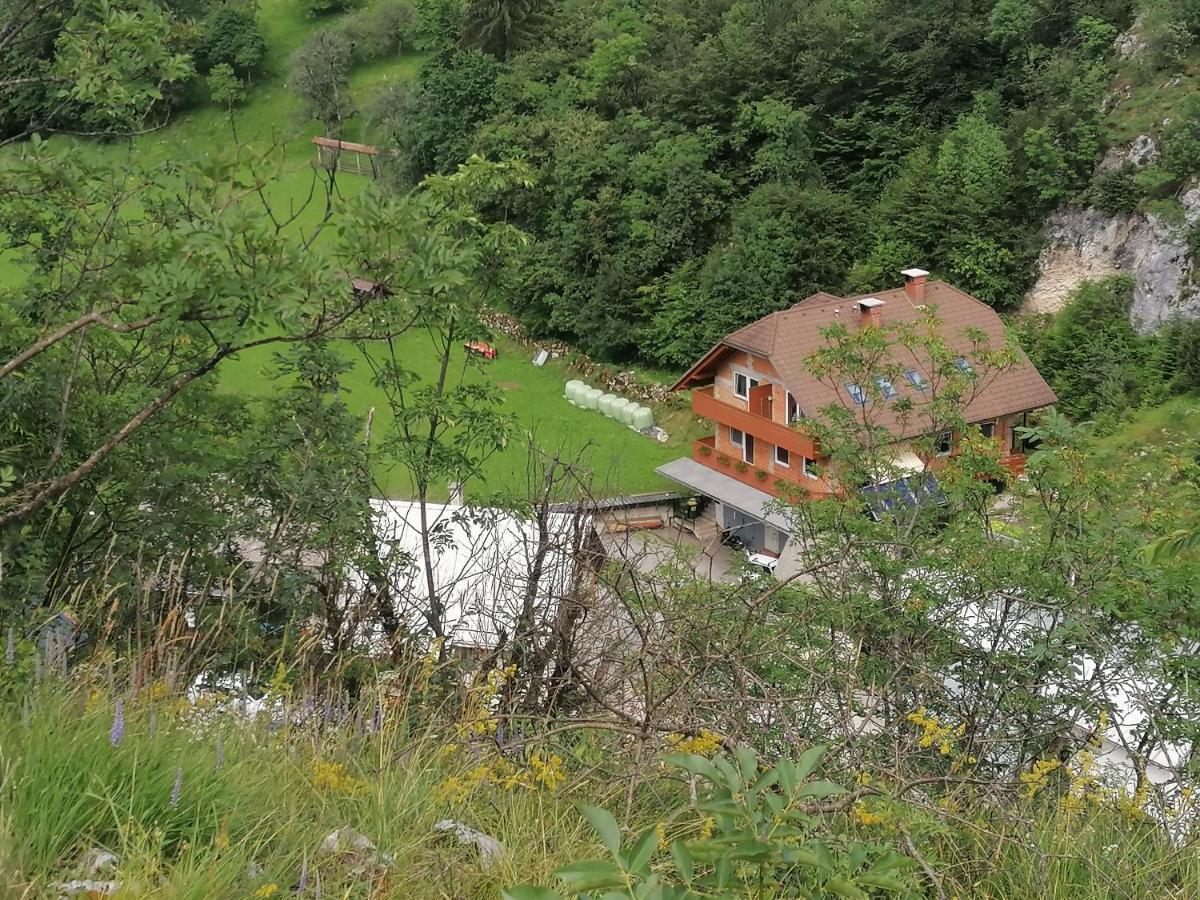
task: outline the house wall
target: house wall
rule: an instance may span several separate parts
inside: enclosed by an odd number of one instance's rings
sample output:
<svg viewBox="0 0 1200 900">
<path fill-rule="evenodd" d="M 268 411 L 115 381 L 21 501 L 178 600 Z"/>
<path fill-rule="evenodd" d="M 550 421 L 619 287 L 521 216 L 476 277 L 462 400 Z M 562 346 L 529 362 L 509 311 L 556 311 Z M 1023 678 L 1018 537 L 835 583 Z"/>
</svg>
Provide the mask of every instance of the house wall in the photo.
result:
<svg viewBox="0 0 1200 900">
<path fill-rule="evenodd" d="M 766 358 L 744 351 L 728 353 L 719 364 L 714 376 L 713 398 L 741 409 L 751 409 L 748 399 L 739 398 L 734 391 L 734 376 L 739 372 L 758 379 L 762 385 L 770 385 L 770 420 L 787 426 L 787 392 L 776 369 Z M 803 479 L 802 462 L 795 452 L 791 453 L 788 466 L 776 464 L 774 445 L 760 438 L 756 438 L 753 465 L 770 473 L 774 477 L 798 482 Z M 742 459 L 742 449 L 730 441 L 728 425 L 716 422 L 714 450 L 738 460 Z"/>
</svg>

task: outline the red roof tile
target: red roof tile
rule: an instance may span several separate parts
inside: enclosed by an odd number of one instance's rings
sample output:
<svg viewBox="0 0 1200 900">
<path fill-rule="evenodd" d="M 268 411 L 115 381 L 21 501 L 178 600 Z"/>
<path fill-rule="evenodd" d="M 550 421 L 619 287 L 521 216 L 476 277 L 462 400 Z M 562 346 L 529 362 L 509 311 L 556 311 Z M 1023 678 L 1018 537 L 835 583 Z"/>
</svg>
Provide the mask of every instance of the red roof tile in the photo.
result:
<svg viewBox="0 0 1200 900">
<path fill-rule="evenodd" d="M 1003 322 L 992 308 L 945 282 L 927 282 L 921 304 L 915 303 L 902 288 L 844 298 L 825 293 L 815 294 L 785 310 L 778 311 L 729 334 L 676 384 L 676 389 L 700 382 L 713 371 L 724 350 L 743 350 L 768 358 L 805 413 L 811 415 L 832 404 L 854 406 L 847 389 L 817 379 L 807 368 L 804 360 L 827 343 L 820 330 L 839 322 L 850 328 L 861 327 L 857 301 L 871 296 L 884 302 L 877 308 L 882 326 L 920 321 L 926 313 L 922 306 L 930 308 L 941 322 L 941 336 L 950 347 L 969 357 L 974 345 L 967 332 L 978 331 L 986 335 L 986 347 L 995 350 L 1007 345 Z M 968 421 L 977 422 L 1049 406 L 1057 401 L 1055 394 L 1023 352 L 1017 348 L 1015 364 L 1000 371 L 979 371 L 980 379 L 964 411 Z M 920 432 L 919 422 L 900 423 L 890 404 L 880 408 L 874 403 L 870 420 L 903 438 Z M 894 379 L 893 386 L 899 395 L 911 397 L 918 409 L 925 395 L 903 379 Z M 892 360 L 902 368 L 923 368 L 923 362 L 898 346 Z M 928 381 L 931 373 L 921 371 Z"/>
</svg>

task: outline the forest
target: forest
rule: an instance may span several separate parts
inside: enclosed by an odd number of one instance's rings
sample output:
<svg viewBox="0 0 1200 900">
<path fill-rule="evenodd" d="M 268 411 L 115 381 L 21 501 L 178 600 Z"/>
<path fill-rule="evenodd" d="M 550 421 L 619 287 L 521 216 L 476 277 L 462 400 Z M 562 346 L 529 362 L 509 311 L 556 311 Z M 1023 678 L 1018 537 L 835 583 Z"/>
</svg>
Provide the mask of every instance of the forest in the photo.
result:
<svg viewBox="0 0 1200 900">
<path fill-rule="evenodd" d="M 1200 691 L 1200 320 L 1179 315 L 1150 330 L 1130 318 L 1140 279 L 1123 270 L 1082 278 L 1056 310 L 1032 311 L 1026 297 L 1044 269 L 1045 221 L 1062 209 L 1171 225 L 1188 267 L 1200 241 L 1188 195 L 1200 174 L 1200 1 L 1185 0 L 0 0 L 0 841 L 0 897 L 692 898 L 1193 898 L 1200 883 Z M 671 384 L 724 334 L 819 291 L 848 294 L 893 288 L 916 265 L 1000 311 L 1007 342 L 956 368 L 940 338 L 901 329 L 830 329 L 804 364 L 832 383 L 870 383 L 889 339 L 947 364 L 953 384 L 922 401 L 958 444 L 937 466 L 937 501 L 878 510 L 855 488 L 816 502 L 785 492 L 773 508 L 798 548 L 795 573 L 777 580 L 725 545 L 718 576 L 709 549 L 645 533 L 612 511 L 653 496 L 674 524 L 696 514 L 696 501 L 654 472 L 712 431 Z M 1028 461 L 1015 473 L 967 411 L 969 393 L 1025 352 L 1059 397 L 1020 426 Z M 804 421 L 844 485 L 870 485 L 893 463 L 892 437 L 832 405 Z M 653 413 L 657 438 L 567 403 L 563 385 L 572 378 L 636 398 Z M 1105 162 L 1143 136 L 1155 147 L 1146 160 Z M 321 158 L 314 136 L 368 147 Z"/>
</svg>

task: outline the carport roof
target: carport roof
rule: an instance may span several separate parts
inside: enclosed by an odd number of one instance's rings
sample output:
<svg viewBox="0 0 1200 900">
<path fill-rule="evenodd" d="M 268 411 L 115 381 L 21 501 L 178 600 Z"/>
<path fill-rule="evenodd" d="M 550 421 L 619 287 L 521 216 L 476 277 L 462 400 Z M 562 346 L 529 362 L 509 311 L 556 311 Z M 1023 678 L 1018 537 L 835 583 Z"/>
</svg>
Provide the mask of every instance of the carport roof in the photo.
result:
<svg viewBox="0 0 1200 900">
<path fill-rule="evenodd" d="M 694 460 L 684 457 L 665 464 L 657 468 L 657 472 L 703 495 L 714 499 L 739 511 L 785 532 L 790 532 L 790 526 L 786 519 L 778 510 L 778 501 L 770 495 L 702 465 Z"/>
</svg>

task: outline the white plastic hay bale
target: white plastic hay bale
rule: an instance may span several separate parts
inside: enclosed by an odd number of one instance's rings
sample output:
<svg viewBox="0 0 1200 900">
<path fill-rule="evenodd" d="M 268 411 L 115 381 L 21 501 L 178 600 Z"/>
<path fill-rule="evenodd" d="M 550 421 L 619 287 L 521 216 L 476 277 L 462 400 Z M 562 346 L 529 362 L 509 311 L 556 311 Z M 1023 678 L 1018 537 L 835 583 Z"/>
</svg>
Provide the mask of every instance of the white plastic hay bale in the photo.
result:
<svg viewBox="0 0 1200 900">
<path fill-rule="evenodd" d="M 609 417 L 614 416 L 614 404 L 620 398 L 613 394 L 607 393 L 602 395 L 598 402 L 598 411 Z"/>
<path fill-rule="evenodd" d="M 579 406 L 580 393 L 588 387 L 585 383 L 577 379 L 567 381 L 565 388 L 565 398 L 573 405 Z"/>
<path fill-rule="evenodd" d="M 624 424 L 629 424 L 629 409 L 635 405 L 630 401 L 624 398 L 618 398 L 613 404 L 612 418 Z"/>
<path fill-rule="evenodd" d="M 586 409 L 595 410 L 598 408 L 598 403 L 604 392 L 595 388 L 588 388 L 581 393 L 581 399 L 580 406 Z"/>
<path fill-rule="evenodd" d="M 653 427 L 654 423 L 654 415 L 652 410 L 645 406 L 637 406 L 632 415 L 632 420 L 631 427 L 639 431 L 645 429 Z"/>
</svg>

